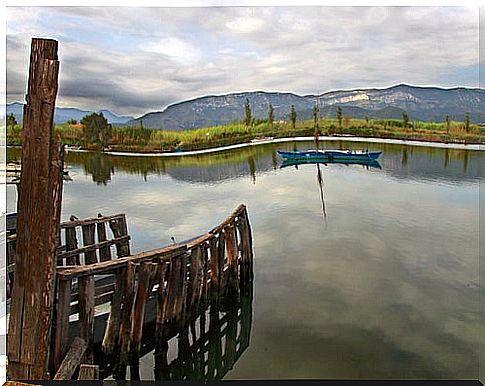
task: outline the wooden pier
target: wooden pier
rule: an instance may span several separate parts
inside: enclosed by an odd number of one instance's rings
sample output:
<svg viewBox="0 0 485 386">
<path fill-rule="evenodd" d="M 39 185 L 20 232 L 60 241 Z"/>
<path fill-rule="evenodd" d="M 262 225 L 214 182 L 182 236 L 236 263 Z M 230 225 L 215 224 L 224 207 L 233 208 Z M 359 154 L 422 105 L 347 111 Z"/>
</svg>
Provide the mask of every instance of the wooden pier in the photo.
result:
<svg viewBox="0 0 485 386">
<path fill-rule="evenodd" d="M 94 357 L 101 357 L 102 374 L 106 375 L 106 362 L 109 357 L 109 367 L 119 379 L 124 379 L 122 369 L 133 365 L 133 358 L 138 358 L 146 349 L 146 343 L 142 351 L 142 337 L 147 336 L 144 330 L 147 324 L 151 342 L 157 342 L 157 357 L 161 356 L 168 341 L 177 336 L 187 335 L 190 330 L 194 341 L 214 335 L 209 333 L 196 336 L 195 331 L 204 331 L 206 319 L 210 320 L 210 331 L 216 331 L 217 323 L 222 324 L 234 317 L 233 310 L 247 303 L 248 292 L 252 291 L 253 267 L 252 236 L 246 205 L 240 205 L 228 218 L 215 228 L 185 244 L 178 244 L 137 254 L 130 255 L 130 239 L 124 214 L 105 216 L 82 220 L 74 219 L 60 224 L 60 233 L 58 239 L 55 296 L 53 313 L 49 364 L 50 374 L 56 374 L 73 345 L 79 347 L 79 337 L 86 345 L 74 368 L 81 364 L 95 364 Z M 175 363 L 156 375 L 170 373 L 170 379 L 180 376 L 170 372 Z M 237 348 L 243 351 L 250 341 L 247 335 Z M 15 237 L 11 238 L 9 248 L 9 255 L 15 252 Z M 10 256 L 9 273 L 14 272 L 15 267 Z M 219 321 L 219 312 L 226 312 L 226 316 Z M 225 372 L 219 369 L 212 376 Z M 195 321 L 201 325 L 196 330 Z M 218 332 L 224 336 L 226 329 Z M 233 358 L 239 357 L 234 351 Z M 56 379 L 67 373 L 62 372 Z"/>
</svg>

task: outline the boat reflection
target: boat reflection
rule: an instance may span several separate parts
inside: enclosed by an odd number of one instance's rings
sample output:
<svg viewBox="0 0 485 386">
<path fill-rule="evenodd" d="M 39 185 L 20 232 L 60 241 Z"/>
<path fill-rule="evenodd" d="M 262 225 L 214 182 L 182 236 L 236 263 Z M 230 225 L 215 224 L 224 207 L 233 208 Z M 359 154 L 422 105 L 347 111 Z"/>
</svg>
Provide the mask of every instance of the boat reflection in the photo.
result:
<svg viewBox="0 0 485 386">
<path fill-rule="evenodd" d="M 280 168 L 294 166 L 298 169 L 298 165 L 305 164 L 322 164 L 326 165 L 331 164 L 355 165 L 362 165 L 367 168 L 373 168 L 382 169 L 381 165 L 380 165 L 379 161 L 375 160 L 334 160 L 330 161 L 330 160 L 325 161 L 315 160 L 291 160 L 287 159 L 282 162 Z"/>
</svg>

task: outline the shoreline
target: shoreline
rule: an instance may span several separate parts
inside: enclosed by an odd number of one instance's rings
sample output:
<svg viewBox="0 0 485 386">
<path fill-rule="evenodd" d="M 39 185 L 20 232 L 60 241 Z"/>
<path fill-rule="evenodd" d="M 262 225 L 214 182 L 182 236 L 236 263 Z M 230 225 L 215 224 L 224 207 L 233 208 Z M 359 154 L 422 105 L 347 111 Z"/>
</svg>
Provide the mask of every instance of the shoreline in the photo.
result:
<svg viewBox="0 0 485 386">
<path fill-rule="evenodd" d="M 287 137 L 255 142 L 248 142 L 206 149 L 179 152 L 151 153 L 115 151 L 105 151 L 102 153 L 118 156 L 160 157 L 179 157 L 214 153 L 219 152 L 252 146 L 263 145 L 273 143 L 280 143 L 297 141 L 298 142 L 311 141 L 315 140 L 313 136 L 307 136 L 303 137 Z M 485 151 L 485 145 L 481 144 L 471 144 L 449 143 L 425 141 L 414 140 L 392 139 L 368 137 L 340 136 L 319 136 L 319 141 L 338 141 L 357 142 L 380 143 L 416 146 L 454 149 L 463 150 Z M 98 150 L 72 149 L 66 146 L 66 152 L 101 152 Z"/>
</svg>

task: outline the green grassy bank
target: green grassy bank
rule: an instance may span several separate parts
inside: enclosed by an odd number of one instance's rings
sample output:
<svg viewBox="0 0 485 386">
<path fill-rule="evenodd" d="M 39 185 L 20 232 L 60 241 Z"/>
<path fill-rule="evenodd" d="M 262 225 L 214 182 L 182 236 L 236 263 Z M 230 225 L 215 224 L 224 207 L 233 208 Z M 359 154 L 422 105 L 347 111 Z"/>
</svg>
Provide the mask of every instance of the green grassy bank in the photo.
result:
<svg viewBox="0 0 485 386">
<path fill-rule="evenodd" d="M 229 145 L 246 142 L 258 136 L 271 136 L 276 138 L 300 136 L 311 136 L 315 133 L 313 120 L 297 122 L 294 128 L 290 122 L 276 123 L 261 122 L 247 127 L 242 122 L 187 131 L 173 131 L 149 129 L 138 127 L 113 127 L 108 144 L 111 150 L 122 151 L 147 152 L 173 151 L 177 149 L 186 150 L 196 150 Z M 452 121 L 448 123 L 410 122 L 406 128 L 401 120 L 370 120 L 345 118 L 341 124 L 335 119 L 323 119 L 318 121 L 319 135 L 336 135 L 343 134 L 366 137 L 417 140 L 437 142 L 485 143 L 485 127 L 473 124 L 466 130 L 464 123 Z M 84 138 L 82 125 L 63 124 L 55 126 L 55 131 L 59 140 L 68 145 L 77 146 L 87 149 L 98 150 L 102 148 L 100 143 L 89 141 Z M 21 125 L 7 126 L 7 144 L 12 145 L 21 145 Z"/>
</svg>

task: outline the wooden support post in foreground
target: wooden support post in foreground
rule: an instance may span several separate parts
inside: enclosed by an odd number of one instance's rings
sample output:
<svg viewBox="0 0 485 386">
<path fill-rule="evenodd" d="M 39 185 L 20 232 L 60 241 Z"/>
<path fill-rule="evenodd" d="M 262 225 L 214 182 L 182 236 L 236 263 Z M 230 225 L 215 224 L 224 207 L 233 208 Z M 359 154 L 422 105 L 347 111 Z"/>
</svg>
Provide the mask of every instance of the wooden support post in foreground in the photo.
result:
<svg viewBox="0 0 485 386">
<path fill-rule="evenodd" d="M 18 380 L 46 379 L 50 342 L 52 311 L 56 266 L 56 248 L 60 215 L 62 188 L 62 147 L 54 141 L 52 132 L 55 103 L 58 85 L 59 62 L 57 56 L 57 41 L 53 40 L 32 38 L 28 87 L 23 122 L 22 169 L 21 173 L 17 228 L 16 268 L 11 303 L 7 350 L 9 362 L 7 371 L 9 379 Z"/>
</svg>

